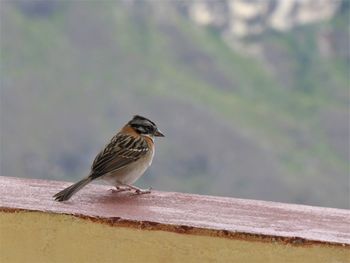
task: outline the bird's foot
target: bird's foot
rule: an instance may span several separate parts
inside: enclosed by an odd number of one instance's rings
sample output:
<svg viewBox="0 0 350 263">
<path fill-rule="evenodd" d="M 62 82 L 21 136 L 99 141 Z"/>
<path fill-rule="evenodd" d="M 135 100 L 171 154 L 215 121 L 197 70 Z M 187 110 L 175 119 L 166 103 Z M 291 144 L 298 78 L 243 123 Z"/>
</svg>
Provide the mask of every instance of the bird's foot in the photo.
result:
<svg viewBox="0 0 350 263">
<path fill-rule="evenodd" d="M 114 188 L 109 190 L 113 193 L 117 193 L 125 191 L 128 191 L 133 190 L 129 187 L 124 187 L 116 186 L 114 190 Z"/>
<path fill-rule="evenodd" d="M 130 188 L 134 190 L 135 190 L 135 194 L 138 195 L 151 193 L 152 188 L 151 187 L 148 189 L 142 189 L 132 185 L 126 185 Z"/>
<path fill-rule="evenodd" d="M 141 189 L 135 190 L 135 194 L 137 194 L 138 195 L 151 193 L 152 188 L 151 187 L 147 189 Z"/>
</svg>

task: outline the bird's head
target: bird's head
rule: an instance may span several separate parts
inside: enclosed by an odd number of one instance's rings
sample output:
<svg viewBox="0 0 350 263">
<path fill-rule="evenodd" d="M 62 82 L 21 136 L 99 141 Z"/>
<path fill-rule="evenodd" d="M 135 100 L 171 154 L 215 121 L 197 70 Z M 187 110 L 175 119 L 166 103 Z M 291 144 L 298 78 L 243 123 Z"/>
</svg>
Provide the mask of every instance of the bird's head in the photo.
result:
<svg viewBox="0 0 350 263">
<path fill-rule="evenodd" d="M 164 137 L 163 133 L 158 129 L 155 123 L 148 119 L 139 115 L 135 115 L 132 120 L 131 119 L 128 123 L 138 134 L 149 136 Z"/>
</svg>

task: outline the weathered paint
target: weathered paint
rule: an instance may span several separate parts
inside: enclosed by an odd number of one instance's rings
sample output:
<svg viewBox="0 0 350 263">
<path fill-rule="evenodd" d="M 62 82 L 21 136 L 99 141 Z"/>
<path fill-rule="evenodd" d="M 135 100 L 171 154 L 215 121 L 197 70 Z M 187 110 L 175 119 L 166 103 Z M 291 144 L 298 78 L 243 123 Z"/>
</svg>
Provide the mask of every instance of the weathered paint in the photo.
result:
<svg viewBox="0 0 350 263">
<path fill-rule="evenodd" d="M 135 196 L 128 193 L 115 194 L 108 191 L 108 187 L 97 185 L 88 186 L 69 201 L 64 203 L 53 202 L 52 195 L 67 186 L 67 183 L 59 182 L 0 177 L 0 262 L 32 262 L 48 262 L 108 262 L 114 260 L 118 262 L 211 262 L 215 261 L 228 262 L 239 262 L 244 260 L 248 262 L 347 262 L 350 256 L 350 212 L 346 210 L 276 203 L 270 202 L 164 192 L 154 192 L 148 195 Z"/>
<path fill-rule="evenodd" d="M 189 235 L 157 230 L 151 231 L 142 228 L 116 227 L 68 215 L 39 212 L 23 212 L 13 213 L 0 213 L 0 230 L 1 234 L 0 261 L 8 263 L 15 262 L 49 262 L 53 263 L 70 262 L 150 262 L 154 263 L 175 262 L 276 262 L 320 263 L 327 262 L 345 263 L 350 255 L 349 249 L 339 246 L 325 246 L 321 244 L 314 244 L 306 247 L 287 245 L 277 242 L 252 242 L 248 240 L 240 240 L 201 235 Z"/>
</svg>

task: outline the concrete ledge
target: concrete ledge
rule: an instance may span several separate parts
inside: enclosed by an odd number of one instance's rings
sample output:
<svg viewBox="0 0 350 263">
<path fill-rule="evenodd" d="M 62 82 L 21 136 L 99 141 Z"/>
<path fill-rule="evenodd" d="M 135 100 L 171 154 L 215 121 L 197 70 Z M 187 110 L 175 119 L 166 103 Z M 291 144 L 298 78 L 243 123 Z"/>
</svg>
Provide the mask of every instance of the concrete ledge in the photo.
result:
<svg viewBox="0 0 350 263">
<path fill-rule="evenodd" d="M 71 183 L 63 182 L 0 177 L 0 262 L 47 262 L 48 258 L 52 262 L 109 262 L 115 260 L 119 262 L 209 262 L 292 262 L 347 262 L 350 257 L 350 212 L 346 210 L 230 198 L 155 191 L 148 195 L 135 196 L 128 193 L 111 193 L 108 186 L 89 185 L 66 203 L 55 202 L 51 196 Z"/>
</svg>

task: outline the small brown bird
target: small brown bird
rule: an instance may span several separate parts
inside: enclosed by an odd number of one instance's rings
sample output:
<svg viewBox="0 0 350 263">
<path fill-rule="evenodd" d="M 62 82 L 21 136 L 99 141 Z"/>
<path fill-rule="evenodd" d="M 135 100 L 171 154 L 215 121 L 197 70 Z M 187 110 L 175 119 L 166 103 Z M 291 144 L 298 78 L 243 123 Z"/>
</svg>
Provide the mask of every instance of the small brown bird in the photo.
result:
<svg viewBox="0 0 350 263">
<path fill-rule="evenodd" d="M 155 123 L 148 119 L 139 115 L 135 115 L 132 120 L 127 123 L 111 140 L 101 152 L 96 157 L 92 165 L 89 176 L 59 192 L 53 196 L 58 201 L 64 201 L 69 199 L 77 192 L 93 180 L 98 179 L 103 179 L 116 187 L 116 190 L 113 189 L 114 192 L 134 190 L 136 194 L 150 193 L 150 189 L 143 190 L 132 185 L 135 181 L 143 175 L 147 168 L 151 165 L 154 155 L 155 148 L 154 143 L 154 137 L 165 137 L 157 127 Z"/>
</svg>

